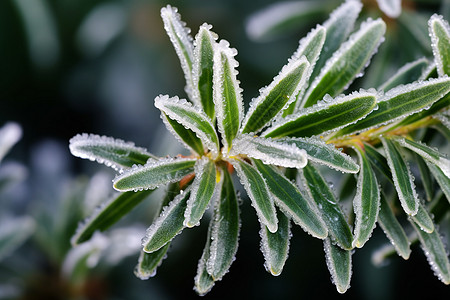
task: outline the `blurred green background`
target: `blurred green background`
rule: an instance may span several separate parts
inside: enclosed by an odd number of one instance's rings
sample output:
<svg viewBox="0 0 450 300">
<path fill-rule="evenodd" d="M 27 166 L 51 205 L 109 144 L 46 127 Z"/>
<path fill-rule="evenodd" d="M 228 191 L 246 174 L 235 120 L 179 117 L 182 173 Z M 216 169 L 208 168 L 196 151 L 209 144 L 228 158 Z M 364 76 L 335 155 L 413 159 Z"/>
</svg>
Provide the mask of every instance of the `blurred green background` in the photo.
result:
<svg viewBox="0 0 450 300">
<path fill-rule="evenodd" d="M 0 288 L 14 285 L 18 299 L 67 299 L 70 290 L 60 279 L 60 266 L 70 248 L 69 239 L 82 217 L 80 192 L 73 190 L 80 185 L 86 186 L 88 178 L 100 170 L 111 180 L 115 175 L 108 168 L 72 157 L 68 149 L 68 140 L 78 133 L 86 132 L 116 137 L 147 148 L 156 155 L 176 154 L 180 148 L 167 133 L 152 100 L 159 94 L 184 97 L 184 78 L 176 55 L 165 32 L 159 15 L 160 8 L 168 4 L 178 7 L 183 19 L 195 34 L 199 25 L 205 22 L 213 25 L 213 30 L 238 49 L 239 75 L 246 103 L 258 95 L 258 89 L 268 84 L 297 47 L 299 41 L 315 24 L 323 22 L 342 1 L 323 1 L 323 7 L 308 18 L 293 20 L 281 34 L 262 41 L 251 40 L 244 28 L 250 15 L 276 2 L 267 0 L 198 0 L 180 1 L 127 0 L 1 0 L 0 8 L 0 127 L 8 121 L 15 121 L 23 127 L 23 137 L 8 155 L 7 160 L 21 162 L 27 171 L 22 183 L 7 193 L 0 194 L 1 216 L 30 214 L 39 222 L 50 219 L 46 238 L 34 237 L 0 263 Z M 352 299 L 405 299 L 423 294 L 430 298 L 450 295 L 450 288 L 444 285 L 433 275 L 421 250 L 416 246 L 408 262 L 394 257 L 388 266 L 380 268 L 373 267 L 370 260 L 373 249 L 387 241 L 378 227 L 368 245 L 354 254 L 352 286 L 345 295 L 338 295 L 332 282 L 326 266 L 321 242 L 311 238 L 294 225 L 290 254 L 282 276 L 273 277 L 263 269 L 263 257 L 259 249 L 259 226 L 248 200 L 241 206 L 243 222 L 237 258 L 227 275 L 203 298 L 210 299 L 246 298 L 251 299 L 320 299 L 324 297 Z M 206 223 L 194 230 L 186 230 L 176 240 L 156 277 L 142 282 L 132 274 L 139 253 L 132 254 L 120 263 L 107 269 L 98 268 L 88 276 L 91 284 L 76 299 L 177 299 L 198 297 L 192 289 L 197 264 L 206 238 Z M 378 10 L 375 1 L 365 1 L 364 16 L 383 17 L 389 26 L 385 41 L 366 73 L 368 79 L 355 82 L 354 86 L 372 87 L 385 80 L 400 66 L 419 57 L 432 55 L 423 39 L 427 37 L 426 21 L 433 12 L 439 12 L 449 19 L 449 1 L 419 1 L 403 1 L 404 8 L 403 21 L 389 19 Z M 128 216 L 118 226 L 137 223 L 145 228 L 151 223 L 153 205 L 142 204 L 140 212 Z M 52 252 L 43 240 L 50 244 L 53 239 L 63 244 Z M 61 205 L 69 198 L 70 209 Z M 63 226 L 54 219 L 66 218 Z M 62 231 L 56 239 L 51 232 Z"/>
</svg>

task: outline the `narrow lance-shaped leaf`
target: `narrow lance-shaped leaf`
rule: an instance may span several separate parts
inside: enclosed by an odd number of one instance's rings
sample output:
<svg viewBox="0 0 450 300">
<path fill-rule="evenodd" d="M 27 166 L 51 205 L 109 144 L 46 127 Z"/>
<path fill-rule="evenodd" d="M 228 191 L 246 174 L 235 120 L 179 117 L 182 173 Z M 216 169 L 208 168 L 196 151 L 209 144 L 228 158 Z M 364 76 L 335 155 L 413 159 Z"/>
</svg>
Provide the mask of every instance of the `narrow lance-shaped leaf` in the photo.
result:
<svg viewBox="0 0 450 300">
<path fill-rule="evenodd" d="M 433 178 L 424 160 L 420 155 L 416 154 L 415 155 L 415 161 L 418 167 L 422 185 L 425 191 L 426 199 L 427 203 L 433 199 L 435 191 Z"/>
<path fill-rule="evenodd" d="M 284 143 L 296 145 L 299 149 L 305 150 L 307 155 L 307 159 L 314 162 L 325 165 L 329 167 L 345 173 L 357 173 L 359 170 L 359 166 L 352 158 L 336 148 L 333 144 L 327 144 L 318 138 L 283 138 L 278 140 Z"/>
<path fill-rule="evenodd" d="M 306 93 L 303 107 L 308 107 L 313 105 L 323 98 L 328 93 L 332 98 L 338 95 L 349 86 L 354 79 L 361 74 L 362 71 L 367 64 L 381 42 L 386 28 L 385 23 L 380 19 L 376 20 L 369 20 L 362 24 L 360 30 L 351 36 L 348 41 L 341 46 L 327 62 L 325 66 L 316 78 Z"/>
<path fill-rule="evenodd" d="M 403 84 L 407 84 L 419 80 L 425 69 L 428 67 L 429 63 L 426 58 L 422 58 L 406 64 L 402 67 L 384 83 L 379 87 L 379 90 L 387 91 L 397 86 Z"/>
<path fill-rule="evenodd" d="M 155 106 L 168 116 L 170 118 L 176 121 L 194 132 L 202 141 L 213 154 L 215 156 L 217 156 L 219 148 L 219 141 L 213 124 L 211 120 L 204 112 L 191 104 L 184 99 L 180 99 L 176 97 L 169 98 L 169 95 L 161 95 L 155 98 Z"/>
<path fill-rule="evenodd" d="M 3 218 L 0 228 L 0 261 L 13 252 L 17 248 L 23 244 L 33 233 L 36 227 L 35 223 L 31 217 L 26 216 L 11 219 L 13 218 Z"/>
<path fill-rule="evenodd" d="M 431 233 L 427 233 L 420 229 L 420 227 L 413 222 L 411 222 L 414 228 L 417 233 L 423 249 L 431 268 L 434 272 L 437 277 L 445 284 L 450 284 L 450 264 L 448 254 L 443 243 L 439 234 L 438 230 L 435 230 Z"/>
<path fill-rule="evenodd" d="M 419 205 L 417 214 L 413 216 L 411 216 L 411 218 L 420 228 L 422 230 L 428 233 L 430 233 L 434 231 L 435 227 L 432 219 L 428 212 L 423 204 L 419 201 Z"/>
<path fill-rule="evenodd" d="M 245 134 L 244 134 L 237 137 L 233 142 L 233 147 L 229 154 L 230 156 L 242 154 L 245 154 L 250 157 L 262 160 L 265 164 L 271 164 L 279 166 L 297 168 L 303 168 L 307 162 L 307 158 L 306 151 L 298 148 L 295 144 L 283 142 L 268 138 L 260 138 Z"/>
<path fill-rule="evenodd" d="M 277 225 L 278 221 L 276 215 L 273 197 L 270 194 L 264 178 L 256 168 L 242 160 L 238 159 L 229 159 L 235 169 L 240 180 L 252 202 L 252 205 L 255 209 L 260 222 L 266 226 L 270 232 L 277 232 Z"/>
<path fill-rule="evenodd" d="M 304 56 L 302 58 L 292 61 L 283 67 L 281 71 L 268 86 L 261 89 L 258 97 L 253 99 L 250 105 L 250 107 L 243 122 L 242 133 L 255 133 L 259 131 L 270 124 L 277 114 L 295 100 L 298 93 L 305 83 L 305 73 L 308 71 L 309 63 Z"/>
<path fill-rule="evenodd" d="M 138 263 L 135 268 L 134 273 L 136 276 L 142 280 L 146 280 L 156 275 L 156 271 L 163 259 L 167 256 L 167 252 L 169 248 L 171 243 L 169 242 L 158 250 L 151 253 L 148 253 L 142 250 L 141 251 L 138 261 Z M 160 215 L 164 207 L 168 205 L 180 192 L 180 186 L 178 182 L 169 185 L 168 190 L 165 196 L 162 201 L 159 209 L 157 212 L 157 216 Z"/>
<path fill-rule="evenodd" d="M 186 91 L 190 99 L 197 103 L 198 101 L 193 92 L 194 88 L 192 76 L 193 63 L 194 59 L 194 52 L 193 39 L 190 34 L 190 30 L 182 20 L 177 8 L 168 5 L 161 9 L 161 16 L 164 23 L 164 27 L 173 45 L 181 64 L 182 69 L 184 73 L 186 81 Z"/>
<path fill-rule="evenodd" d="M 198 224 L 208 206 L 216 188 L 216 168 L 214 162 L 205 157 L 199 160 L 198 160 L 195 166 L 195 172 L 196 176 L 192 184 L 191 195 L 187 203 L 187 208 L 185 212 L 185 218 L 184 225 L 188 227 L 192 227 Z"/>
<path fill-rule="evenodd" d="M 177 121 L 170 118 L 166 114 L 162 113 L 161 117 L 166 127 L 174 136 L 178 140 L 184 145 L 187 149 L 195 151 L 199 155 L 203 155 L 205 151 L 202 143 L 201 139 L 197 137 L 196 133 L 189 129 L 185 127 Z"/>
<path fill-rule="evenodd" d="M 374 169 L 380 172 L 380 174 L 384 175 L 386 179 L 388 179 L 393 185 L 392 174 L 388 165 L 385 157 L 381 154 L 372 146 L 370 144 L 364 143 L 364 150 L 368 159 L 369 159 Z"/>
<path fill-rule="evenodd" d="M 328 238 L 324 240 L 324 249 L 326 257 L 326 261 L 329 271 L 331 275 L 332 281 L 335 285 L 338 292 L 342 294 L 345 293 L 350 286 L 350 283 L 352 271 L 352 261 L 351 257 L 352 253 L 351 250 L 345 250 L 341 248 L 336 245 Z"/>
<path fill-rule="evenodd" d="M 90 239 L 96 231 L 104 231 L 113 225 L 151 194 L 154 190 L 144 190 L 146 191 L 132 192 L 132 191 L 119 194 L 119 195 L 106 202 L 96 209 L 94 213 L 80 224 L 74 236 L 72 237 L 71 242 L 74 246 L 82 243 Z"/>
<path fill-rule="evenodd" d="M 213 62 L 214 52 L 217 36 L 215 33 L 211 31 L 212 26 L 205 23 L 206 24 L 201 25 L 195 39 L 194 57 L 195 57 L 193 68 L 193 83 L 196 88 L 195 91 L 198 95 L 202 108 L 211 120 L 215 120 L 215 112 L 213 98 Z"/>
<path fill-rule="evenodd" d="M 114 189 L 121 191 L 135 191 L 145 189 L 153 189 L 165 184 L 181 180 L 185 176 L 192 172 L 196 159 L 188 158 L 165 158 L 154 162 L 150 162 L 143 166 L 136 166 L 117 176 L 113 181 Z"/>
<path fill-rule="evenodd" d="M 213 97 L 216 110 L 217 122 L 218 128 L 222 137 L 222 141 L 225 148 L 224 151 L 228 152 L 232 145 L 232 141 L 237 134 L 243 117 L 243 108 L 242 91 L 240 87 L 237 78 L 238 71 L 236 70 L 238 63 L 234 57 L 237 53 L 237 50 L 229 47 L 229 43 L 222 39 L 217 45 L 214 53 L 213 80 Z"/>
<path fill-rule="evenodd" d="M 429 31 L 431 38 L 432 43 L 431 44 L 433 52 L 434 58 L 439 76 L 450 75 L 450 28 L 448 22 L 441 16 L 435 14 L 428 20 Z"/>
<path fill-rule="evenodd" d="M 212 220 L 210 255 L 207 262 L 207 270 L 215 282 L 216 281 L 221 280 L 230 267 L 235 258 L 238 246 L 238 242 L 240 226 L 239 215 L 239 207 L 231 176 L 226 168 L 223 168 L 221 174 L 223 178 L 221 187 L 219 191 L 220 195 L 216 205 L 214 215 Z"/>
<path fill-rule="evenodd" d="M 102 163 L 117 170 L 121 170 L 131 168 L 134 164 L 141 165 L 146 163 L 149 159 L 153 160 L 157 158 L 148 153 L 145 148 L 136 147 L 133 143 L 109 137 L 90 134 L 79 134 L 72 138 L 70 141 L 69 149 L 74 156 Z"/>
<path fill-rule="evenodd" d="M 400 224 L 396 218 L 393 212 L 383 194 L 381 192 L 380 207 L 380 211 L 378 217 L 378 222 L 391 243 L 395 248 L 396 252 L 405 260 L 409 258 L 411 252 L 409 240 L 405 232 Z"/>
<path fill-rule="evenodd" d="M 362 248 L 365 243 L 370 237 L 374 228 L 375 228 L 380 206 L 380 193 L 378 183 L 375 174 L 363 149 L 359 145 L 355 145 L 355 148 L 360 160 L 360 170 L 357 183 L 357 189 L 356 194 L 353 200 L 353 204 L 355 215 L 354 239 L 352 243 L 354 247 Z"/>
<path fill-rule="evenodd" d="M 392 178 L 401 204 L 405 212 L 409 215 L 414 215 L 418 212 L 419 202 L 418 196 L 415 190 L 415 186 L 413 180 L 409 167 L 406 162 L 399 150 L 397 145 L 389 139 L 381 138 L 385 151 L 388 164 L 390 168 L 392 174 Z"/>
<path fill-rule="evenodd" d="M 428 108 L 431 105 L 440 99 L 450 91 L 450 78 L 445 77 L 437 79 L 430 79 L 426 81 L 413 83 L 392 89 L 379 98 L 377 105 L 378 109 L 373 111 L 363 119 L 356 123 L 348 126 L 338 132 L 333 136 L 341 136 L 371 128 L 377 125 L 383 125 L 394 122 L 399 119 Z"/>
<path fill-rule="evenodd" d="M 442 171 L 442 170 L 435 165 L 430 163 L 427 163 L 429 169 L 436 180 L 441 189 L 445 195 L 448 201 L 450 202 L 450 178 L 447 177 Z"/>
<path fill-rule="evenodd" d="M 350 227 L 333 193 L 328 184 L 316 169 L 316 168 L 309 164 L 301 171 L 304 181 L 307 185 L 306 187 L 310 195 L 317 205 L 324 221 L 327 226 L 331 238 L 338 243 L 341 248 L 346 249 L 353 249 L 352 242 L 353 238 Z"/>
<path fill-rule="evenodd" d="M 290 221 L 288 217 L 282 213 L 278 213 L 278 220 L 279 220 L 277 233 L 272 233 L 268 230 L 266 226 L 262 225 L 260 233 L 261 237 L 261 250 L 264 256 L 265 261 L 264 265 L 267 271 L 273 275 L 276 276 L 280 275 L 282 271 L 286 261 L 288 257 L 289 247 L 289 242 L 291 235 L 290 225 Z"/>
<path fill-rule="evenodd" d="M 210 257 L 211 237 L 211 233 L 213 225 L 211 221 L 210 223 L 207 235 L 206 243 L 201 257 L 198 263 L 197 273 L 194 279 L 195 284 L 194 288 L 197 293 L 201 296 L 205 295 L 211 290 L 215 283 L 215 282 L 211 275 L 207 271 L 207 261 Z"/>
<path fill-rule="evenodd" d="M 307 109 L 301 110 L 297 113 L 287 117 L 282 121 L 277 122 L 270 128 L 263 133 L 263 136 L 275 138 L 287 136 L 294 137 L 309 137 L 315 135 L 321 134 L 344 127 L 364 117 L 372 111 L 376 104 L 375 94 L 370 92 L 355 92 L 346 96 L 341 96 L 335 99 L 330 99 Z"/>
<path fill-rule="evenodd" d="M 180 233 L 184 227 L 183 223 L 187 200 L 189 199 L 190 193 L 190 187 L 186 190 L 179 193 L 169 205 L 164 208 L 159 216 L 147 230 L 146 235 L 142 241 L 143 251 L 150 253 L 157 251 L 173 239 L 176 235 Z"/>
<path fill-rule="evenodd" d="M 252 160 L 265 179 L 270 192 L 275 196 L 275 202 L 277 206 L 297 224 L 301 226 L 306 232 L 317 238 L 323 239 L 327 236 L 328 232 L 325 224 L 316 208 L 308 202 L 293 183 L 273 167 L 265 164 L 258 160 Z"/>
<path fill-rule="evenodd" d="M 323 47 L 323 49 L 317 62 L 311 77 L 315 79 L 323 68 L 325 64 L 341 45 L 348 37 L 353 29 L 358 16 L 362 8 L 362 4 L 358 1 L 346 1 L 342 4 L 331 13 L 329 19 L 324 22 L 323 25 L 326 29 L 326 38 Z"/>
<path fill-rule="evenodd" d="M 407 148 L 413 151 L 422 157 L 426 160 L 440 168 L 443 173 L 450 179 L 450 159 L 435 149 L 430 147 L 425 144 L 413 140 L 407 139 L 400 137 L 395 137 L 394 140 L 403 147 Z"/>
</svg>

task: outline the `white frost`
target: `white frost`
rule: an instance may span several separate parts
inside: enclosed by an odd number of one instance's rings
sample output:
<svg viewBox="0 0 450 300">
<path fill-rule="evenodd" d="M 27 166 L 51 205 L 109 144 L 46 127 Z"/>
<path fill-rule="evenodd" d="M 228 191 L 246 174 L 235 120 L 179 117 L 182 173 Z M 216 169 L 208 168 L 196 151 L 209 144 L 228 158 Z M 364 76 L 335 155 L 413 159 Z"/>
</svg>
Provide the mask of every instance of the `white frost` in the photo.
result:
<svg viewBox="0 0 450 300">
<path fill-rule="evenodd" d="M 379 8 L 384 13 L 389 17 L 392 18 L 396 18 L 400 16 L 402 9 L 401 4 L 401 0 L 377 0 Z"/>
<path fill-rule="evenodd" d="M 19 141 L 22 136 L 22 129 L 19 124 L 18 124 L 14 122 L 9 122 L 4 125 L 4 126 L 0 128 L 0 163 L 4 157 L 8 152 L 11 148 L 14 145 Z"/>
</svg>

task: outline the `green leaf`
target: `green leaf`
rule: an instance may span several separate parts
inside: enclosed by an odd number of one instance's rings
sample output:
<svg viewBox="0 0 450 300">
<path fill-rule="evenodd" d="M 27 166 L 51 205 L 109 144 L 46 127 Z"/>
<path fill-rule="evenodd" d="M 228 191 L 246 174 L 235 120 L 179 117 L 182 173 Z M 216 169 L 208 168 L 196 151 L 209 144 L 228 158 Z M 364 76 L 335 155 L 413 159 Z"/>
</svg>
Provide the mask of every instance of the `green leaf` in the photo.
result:
<svg viewBox="0 0 450 300">
<path fill-rule="evenodd" d="M 411 222 L 414 228 L 417 233 L 423 249 L 431 268 L 434 272 L 437 277 L 445 284 L 450 284 L 450 264 L 447 252 L 439 234 L 438 230 L 435 230 L 431 233 L 427 233 L 419 228 L 420 227 L 413 222 Z"/>
<path fill-rule="evenodd" d="M 355 215 L 354 239 L 351 246 L 361 248 L 367 242 L 371 235 L 374 228 L 375 228 L 380 206 L 380 192 L 377 180 L 375 174 L 365 153 L 364 150 L 355 144 L 355 148 L 360 160 L 360 170 L 357 183 L 357 189 L 355 197 L 353 200 L 353 204 Z"/>
<path fill-rule="evenodd" d="M 411 218 L 420 228 L 422 230 L 428 233 L 432 233 L 434 231 L 435 227 L 432 219 L 428 212 L 422 203 L 419 202 L 419 206 L 417 214 L 411 217 Z"/>
<path fill-rule="evenodd" d="M 412 114 L 428 108 L 437 101 L 447 94 L 450 90 L 450 78 L 446 77 L 438 79 L 431 79 L 426 81 L 413 83 L 395 88 L 391 89 L 378 100 L 378 109 L 373 111 L 363 119 L 358 122 L 340 130 L 333 136 L 339 136 L 361 131 L 375 126 L 388 124 Z"/>
<path fill-rule="evenodd" d="M 192 227 L 197 225 L 202 217 L 208 206 L 213 195 L 216 185 L 216 168 L 214 162 L 205 157 L 201 158 L 203 159 L 198 160 L 195 166 L 195 172 L 196 176 L 192 184 L 191 195 L 187 203 L 187 208 L 185 212 L 185 218 L 184 225 L 187 227 Z"/>
<path fill-rule="evenodd" d="M 376 20 L 369 20 L 362 24 L 359 31 L 353 34 L 346 43 L 342 44 L 340 47 L 327 62 L 313 82 L 305 95 L 303 107 L 309 107 L 315 104 L 327 94 L 333 97 L 337 96 L 348 87 L 351 83 L 363 70 L 378 47 L 382 40 L 386 27 L 385 23 L 380 19 Z"/>
<path fill-rule="evenodd" d="M 201 257 L 198 264 L 197 270 L 197 274 L 194 279 L 195 284 L 194 288 L 197 293 L 201 296 L 205 295 L 211 290 L 215 283 L 212 277 L 207 271 L 207 261 L 210 256 L 211 238 L 212 222 L 210 222 L 205 246 Z"/>
<path fill-rule="evenodd" d="M 250 157 L 261 160 L 265 163 L 279 166 L 297 168 L 303 168 L 307 162 L 307 156 L 305 150 L 299 148 L 294 144 L 268 138 L 262 138 L 253 136 L 246 134 L 241 134 L 233 142 L 233 147 L 229 154 L 229 156 L 244 154 Z"/>
<path fill-rule="evenodd" d="M 177 139 L 184 145 L 185 145 L 187 149 L 192 150 L 199 155 L 203 155 L 205 151 L 201 139 L 191 130 L 186 128 L 182 125 L 176 121 L 168 117 L 166 114 L 162 113 L 162 117 L 164 124 L 165 122 L 166 127 L 175 137 Z"/>
<path fill-rule="evenodd" d="M 231 176 L 230 175 L 226 168 L 223 168 L 222 177 L 223 177 L 222 184 L 220 188 L 220 196 L 219 200 L 216 204 L 215 210 L 211 225 L 211 239 L 210 254 L 207 263 L 207 271 L 215 281 L 221 280 L 230 267 L 235 258 L 238 246 L 238 242 L 240 226 L 239 215 L 239 207 Z"/>
<path fill-rule="evenodd" d="M 352 158 L 336 148 L 333 144 L 327 144 L 321 140 L 317 138 L 283 138 L 278 141 L 288 144 L 292 144 L 296 145 L 300 149 L 306 150 L 307 156 L 307 160 L 322 164 L 342 172 L 349 173 L 357 173 L 359 170 L 359 166 Z"/>
<path fill-rule="evenodd" d="M 12 218 L 3 218 L 0 224 L 0 261 L 13 252 L 19 247 L 32 235 L 35 230 L 36 225 L 33 219 L 27 216 Z"/>
<path fill-rule="evenodd" d="M 389 204 L 384 197 L 383 193 L 381 193 L 380 205 L 380 209 L 378 217 L 378 222 L 391 243 L 394 247 L 396 251 L 402 258 L 406 260 L 409 258 L 411 251 L 410 247 L 410 243 L 406 234 L 402 227 L 396 218 Z"/>
<path fill-rule="evenodd" d="M 161 16 L 164 23 L 164 27 L 173 45 L 181 64 L 182 69 L 184 73 L 186 81 L 186 91 L 190 99 L 197 104 L 198 100 L 193 93 L 194 88 L 192 74 L 194 55 L 193 37 L 190 34 L 190 30 L 182 20 L 177 8 L 168 5 L 161 9 Z"/>
<path fill-rule="evenodd" d="M 416 214 L 418 210 L 419 204 L 419 200 L 416 192 L 414 183 L 413 178 L 408 165 L 395 143 L 389 139 L 381 138 L 385 151 L 388 164 L 392 174 L 392 178 L 401 204 L 404 210 L 407 214 L 412 216 Z"/>
<path fill-rule="evenodd" d="M 435 14 L 428 20 L 429 31 L 431 38 L 432 43 L 431 44 L 433 52 L 435 62 L 439 76 L 450 75 L 450 28 L 448 22 L 440 15 Z"/>
<path fill-rule="evenodd" d="M 368 159 L 369 159 L 374 169 L 380 172 L 380 174 L 384 175 L 386 179 L 387 179 L 393 184 L 392 174 L 388 164 L 386 158 L 381 154 L 372 146 L 370 144 L 364 143 L 364 150 Z"/>
<path fill-rule="evenodd" d="M 265 261 L 264 265 L 267 271 L 273 275 L 276 276 L 280 275 L 282 271 L 286 261 L 288 257 L 289 247 L 289 241 L 291 236 L 290 223 L 289 218 L 282 213 L 279 213 L 278 216 L 279 223 L 277 232 L 272 233 L 268 230 L 266 226 L 261 225 L 261 229 L 260 233 L 261 237 L 261 250 L 263 254 Z"/>
<path fill-rule="evenodd" d="M 242 133 L 256 133 L 268 125 L 278 114 L 281 111 L 295 101 L 297 95 L 305 83 L 305 73 L 307 73 L 309 67 L 309 63 L 306 58 L 303 56 L 296 60 L 291 60 L 288 64 L 283 67 L 281 71 L 268 86 L 260 90 L 260 95 L 252 100 L 249 111 L 247 113 L 243 123 Z"/>
<path fill-rule="evenodd" d="M 194 57 L 195 57 L 193 68 L 193 83 L 196 88 L 195 91 L 199 94 L 198 97 L 200 100 L 201 106 L 211 120 L 215 120 L 215 112 L 213 98 L 213 65 L 214 49 L 218 35 L 211 31 L 212 26 L 205 23 L 206 24 L 201 25 L 195 39 Z"/>
<path fill-rule="evenodd" d="M 141 165 L 146 163 L 149 159 L 153 160 L 157 158 L 148 153 L 144 148 L 137 147 L 132 143 L 109 137 L 90 134 L 79 134 L 72 138 L 69 146 L 71 153 L 75 156 L 82 158 L 87 159 L 101 163 L 111 167 L 117 170 L 130 169 L 134 164 Z"/>
<path fill-rule="evenodd" d="M 169 250 L 170 243 L 168 243 L 158 250 L 152 253 L 148 253 L 141 251 L 139 256 L 138 263 L 134 271 L 134 273 L 139 279 L 144 280 L 148 279 L 156 275 L 156 270 L 160 265 L 167 254 L 168 248 Z"/>
<path fill-rule="evenodd" d="M 450 178 L 447 177 L 442 171 L 442 170 L 435 165 L 427 162 L 427 165 L 431 172 L 433 176 L 436 180 L 441 189 L 445 195 L 448 201 L 450 202 Z"/>
<path fill-rule="evenodd" d="M 179 193 L 162 211 L 158 217 L 148 229 L 145 236 L 142 241 L 143 251 L 150 253 L 157 251 L 164 246 L 183 230 L 184 213 L 186 208 L 186 204 L 190 194 L 190 187 L 186 190 Z"/>
<path fill-rule="evenodd" d="M 415 160 L 419 170 L 421 179 L 422 185 L 425 191 L 426 199 L 428 202 L 432 200 L 433 199 L 435 190 L 434 189 L 434 182 L 429 170 L 424 160 L 420 155 L 416 154 L 415 155 Z"/>
<path fill-rule="evenodd" d="M 408 63 L 403 66 L 393 75 L 386 82 L 381 85 L 378 89 L 383 91 L 387 91 L 399 85 L 403 84 L 407 84 L 416 81 L 420 79 L 425 69 L 428 67 L 429 63 L 426 58 L 421 58 L 409 63 Z"/>
<path fill-rule="evenodd" d="M 270 128 L 263 133 L 263 136 L 275 138 L 287 136 L 294 137 L 309 137 L 315 135 L 327 133 L 332 130 L 336 130 L 356 121 L 364 117 L 372 111 L 376 104 L 375 94 L 370 92 L 355 92 L 349 95 L 337 97 L 338 98 L 328 100 L 315 106 L 301 110 L 297 113 L 289 116 L 283 120 L 276 123 Z"/>
<path fill-rule="evenodd" d="M 294 222 L 302 227 L 308 233 L 317 238 L 324 239 L 328 234 L 326 226 L 319 213 L 316 208 L 309 203 L 293 183 L 273 167 L 265 164 L 258 160 L 253 160 L 255 165 L 264 178 L 270 191 L 275 197 L 275 202 L 282 211 L 291 218 Z"/>
<path fill-rule="evenodd" d="M 413 140 L 407 139 L 400 137 L 394 137 L 393 140 L 394 140 L 403 147 L 407 148 L 413 151 L 422 157 L 426 160 L 440 168 L 443 173 L 450 179 L 450 159 L 446 158 L 448 157 L 437 150 L 426 145 L 420 142 L 417 142 Z"/>
<path fill-rule="evenodd" d="M 230 161 L 235 169 L 240 180 L 252 202 L 252 205 L 255 209 L 260 222 L 264 225 L 273 233 L 277 231 L 277 224 L 278 222 L 275 211 L 274 200 L 269 191 L 266 183 L 262 175 L 255 167 L 240 159 L 231 159 Z"/>
<path fill-rule="evenodd" d="M 154 162 L 150 162 L 142 166 L 136 166 L 128 170 L 117 176 L 113 181 L 114 188 L 119 191 L 136 191 L 144 189 L 153 189 L 158 187 L 161 185 L 181 180 L 183 177 L 193 172 L 194 166 L 197 159 L 187 158 L 165 158 Z"/>
<path fill-rule="evenodd" d="M 225 148 L 225 152 L 229 151 L 232 145 L 232 141 L 237 134 L 243 117 L 243 107 L 242 92 L 237 79 L 237 72 L 236 68 L 238 64 L 234 57 L 237 53 L 236 49 L 229 47 L 229 43 L 222 39 L 217 45 L 214 55 L 213 78 L 213 96 L 217 119 L 218 128 L 222 138 L 222 142 Z"/>
<path fill-rule="evenodd" d="M 170 98 L 166 95 L 161 95 L 155 98 L 155 106 L 172 119 L 183 125 L 186 128 L 191 130 L 195 133 L 213 154 L 214 156 L 218 156 L 219 146 L 219 141 L 213 124 L 210 118 L 201 110 L 191 104 L 184 99 L 180 99 L 177 97 Z"/>
<path fill-rule="evenodd" d="M 324 240 L 324 249 L 326 257 L 326 262 L 331 275 L 332 281 L 335 285 L 338 292 L 342 294 L 345 293 L 350 286 L 350 283 L 352 271 L 352 260 L 351 258 L 352 254 L 351 250 L 345 250 L 341 248 L 336 245 L 328 238 Z"/>
<path fill-rule="evenodd" d="M 132 192 L 132 191 L 119 194 L 119 195 L 104 203 L 89 217 L 80 224 L 74 236 L 72 237 L 71 242 L 73 246 L 80 244 L 90 239 L 96 231 L 102 232 L 106 230 L 117 222 L 151 194 L 154 190 L 144 190 L 146 191 Z"/>
<path fill-rule="evenodd" d="M 353 248 L 352 244 L 353 236 L 349 225 L 346 220 L 346 218 L 339 205 L 332 191 L 329 187 L 329 185 L 320 174 L 316 168 L 309 163 L 302 171 L 304 181 L 307 185 L 307 189 L 311 197 L 316 203 L 324 221 L 328 229 L 329 234 L 333 240 L 337 242 L 342 249 L 351 249 Z"/>
</svg>

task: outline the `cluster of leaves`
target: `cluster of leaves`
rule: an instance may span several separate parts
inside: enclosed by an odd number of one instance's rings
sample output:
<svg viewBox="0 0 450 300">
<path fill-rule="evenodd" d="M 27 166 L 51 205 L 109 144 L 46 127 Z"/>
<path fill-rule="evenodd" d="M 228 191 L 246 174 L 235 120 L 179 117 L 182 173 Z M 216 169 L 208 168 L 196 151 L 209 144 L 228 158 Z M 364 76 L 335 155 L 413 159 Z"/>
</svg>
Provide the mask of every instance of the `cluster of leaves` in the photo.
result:
<svg viewBox="0 0 450 300">
<path fill-rule="evenodd" d="M 198 265 L 195 288 L 199 294 L 205 294 L 225 275 L 236 256 L 240 229 L 239 198 L 231 175 L 236 174 L 245 190 L 261 224 L 261 246 L 267 270 L 275 276 L 281 273 L 288 255 L 292 221 L 313 237 L 323 240 L 327 264 L 338 291 L 343 294 L 350 286 L 352 249 L 364 247 L 378 222 L 401 257 L 409 258 L 411 240 L 393 213 L 403 211 L 414 228 L 436 274 L 446 284 L 450 284 L 450 266 L 447 254 L 435 224 L 440 221 L 436 214 L 434 221 L 430 213 L 436 202 L 424 203 L 419 199 L 406 155 L 416 154 L 422 174 L 430 184 L 433 176 L 443 192 L 429 189 L 429 199 L 450 199 L 450 161 L 442 152 L 412 138 L 418 129 L 437 125 L 449 139 L 448 116 L 450 84 L 449 74 L 450 46 L 450 32 L 448 24 L 442 17 L 435 15 L 428 21 L 434 57 L 431 61 L 423 59 L 411 63 L 400 69 L 394 77 L 377 89 L 354 91 L 342 94 L 364 70 L 383 39 L 386 27 L 382 20 L 367 19 L 351 34 L 361 7 L 358 1 L 347 1 L 335 10 L 323 25 L 318 25 L 299 42 L 299 47 L 271 83 L 260 90 L 260 95 L 251 101 L 249 110 L 245 113 L 235 57 L 237 51 L 211 31 L 212 26 L 203 23 L 194 39 L 175 8 L 168 6 L 161 10 L 164 26 L 180 60 L 186 80 L 186 90 L 189 100 L 163 95 L 156 97 L 155 103 L 168 130 L 191 151 L 192 155 L 159 158 L 132 143 L 108 137 L 84 134 L 75 136 L 69 143 L 73 155 L 103 163 L 120 172 L 113 181 L 114 188 L 122 193 L 103 205 L 81 225 L 72 240 L 73 246 L 88 241 L 96 231 L 104 231 L 159 187 L 169 184 L 167 195 L 163 200 L 157 217 L 142 240 L 143 247 L 135 273 L 139 277 L 145 279 L 153 275 L 166 254 L 173 238 L 185 228 L 198 225 L 209 206 L 213 207 L 206 244 Z M 353 186 L 353 214 L 347 216 L 320 169 L 320 164 L 357 178 Z M 386 175 L 395 187 L 396 193 L 386 195 L 380 188 L 380 173 Z M 441 211 L 448 212 L 448 202 Z M 357 155 L 357 163 L 351 155 Z"/>
</svg>

